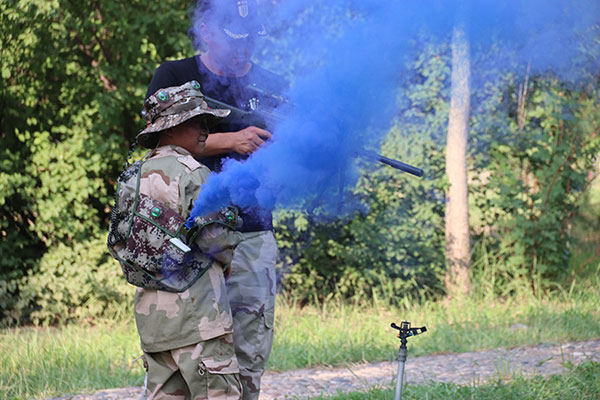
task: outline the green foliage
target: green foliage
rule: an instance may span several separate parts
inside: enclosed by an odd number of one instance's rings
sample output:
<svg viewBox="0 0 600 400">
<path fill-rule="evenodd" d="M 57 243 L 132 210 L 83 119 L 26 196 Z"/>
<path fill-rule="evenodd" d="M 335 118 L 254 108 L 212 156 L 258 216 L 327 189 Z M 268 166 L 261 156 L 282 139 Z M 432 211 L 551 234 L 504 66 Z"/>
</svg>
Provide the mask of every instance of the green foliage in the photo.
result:
<svg viewBox="0 0 600 400">
<path fill-rule="evenodd" d="M 86 318 L 90 319 L 103 316 L 126 318 L 128 313 L 132 313 L 131 305 L 133 301 L 133 288 L 123 283 L 123 278 L 118 263 L 108 255 L 105 246 L 105 237 L 100 237 L 88 242 L 74 243 L 69 246 L 62 243 L 52 248 L 41 258 L 38 271 L 27 276 L 21 297 L 21 301 L 36 305 L 28 318 L 36 324 L 43 323 L 52 323 Z"/>
<path fill-rule="evenodd" d="M 356 214 L 351 220 L 309 225 L 304 216 L 292 215 L 278 221 L 279 226 L 287 223 L 287 229 L 278 229 L 278 241 L 284 249 L 292 244 L 296 245 L 296 251 L 302 252 L 303 257 L 286 272 L 284 287 L 288 293 L 299 300 L 321 302 L 337 297 L 362 301 L 373 298 L 393 300 L 398 293 L 403 294 L 394 300 L 399 302 L 405 295 L 430 294 L 440 291 L 440 274 L 443 269 L 443 213 L 443 189 L 439 188 L 443 171 L 443 156 L 431 146 L 424 146 L 422 151 L 428 153 L 430 157 L 425 164 L 420 164 L 432 175 L 421 181 L 395 171 L 380 170 L 364 177 L 358 191 L 371 207 L 366 215 Z M 299 248 L 306 237 L 310 237 L 310 246 L 306 249 Z"/>
<path fill-rule="evenodd" d="M 523 95 L 524 78 L 500 70 L 493 62 L 499 58 L 498 49 L 494 48 L 487 52 L 475 51 L 469 148 L 470 208 L 474 242 L 473 278 L 488 290 L 501 295 L 514 294 L 522 290 L 544 291 L 565 277 L 572 251 L 572 223 L 587 189 L 595 175 L 590 175 L 600 151 L 600 103 L 596 84 L 585 87 L 565 84 L 550 76 L 528 76 L 527 95 Z M 416 73 L 408 78 L 397 98 L 400 109 L 398 121 L 383 146 L 386 155 L 422 166 L 427 172 L 426 178 L 419 181 L 390 169 L 366 172 L 356 192 L 370 208 L 367 214 L 354 216 L 351 221 L 320 224 L 296 214 L 282 214 L 278 221 L 278 239 L 286 256 L 281 266 L 286 291 L 298 300 L 321 302 L 334 297 L 364 300 L 383 297 L 387 301 L 397 302 L 408 296 L 426 296 L 443 293 L 441 278 L 444 271 L 444 223 L 445 181 L 443 159 L 448 110 L 449 51 L 447 46 L 424 37 L 415 43 L 417 57 L 408 69 Z M 514 64 L 513 70 L 526 69 Z"/>
<path fill-rule="evenodd" d="M 525 281 L 534 292 L 545 289 L 558 279 L 563 277 L 568 269 L 572 246 L 572 222 L 581 198 L 592 181 L 590 174 L 600 152 L 599 119 L 600 103 L 597 90 L 571 89 L 553 79 L 536 76 L 525 103 L 521 128 L 518 123 L 518 100 L 514 95 L 508 102 L 507 123 L 510 129 L 489 145 L 490 160 L 474 177 L 474 183 L 471 188 L 475 204 L 480 214 L 474 228 L 479 237 L 478 257 L 492 258 L 497 269 L 495 290 L 507 293 L 516 290 L 515 283 Z"/>
<path fill-rule="evenodd" d="M 441 280 L 444 270 L 444 196 L 446 185 L 442 138 L 447 118 L 447 87 L 446 82 L 449 72 L 446 47 L 427 45 L 412 66 L 417 72 L 415 80 L 408 82 L 399 99 L 402 110 L 397 123 L 391 130 L 383 147 L 385 155 L 423 168 L 427 172 L 423 178 L 417 178 L 388 167 L 366 169 L 354 194 L 370 208 L 366 213 L 353 215 L 349 221 L 319 223 L 297 214 L 281 214 L 277 222 L 277 237 L 279 245 L 286 257 L 280 266 L 284 275 L 283 285 L 289 295 L 302 302 L 323 302 L 333 298 L 351 299 L 355 301 L 368 301 L 374 298 L 393 303 L 404 301 L 411 297 L 435 295 L 443 290 Z"/>
<path fill-rule="evenodd" d="M 137 115 L 152 73 L 165 57 L 177 58 L 193 54 L 186 34 L 188 2 L 173 1 L 153 2 L 8 0 L 0 3 L 0 75 L 1 139 L 0 168 L 0 325 L 31 322 L 53 323 L 86 317 L 116 315 L 127 307 L 131 294 L 114 262 L 106 258 L 104 242 L 116 176 L 123 165 L 130 143 L 142 124 Z M 521 79 L 497 70 L 494 55 L 478 54 L 476 75 L 470 140 L 471 212 L 476 243 L 474 278 L 491 285 L 490 290 L 498 294 L 515 293 L 523 281 L 537 290 L 546 288 L 563 275 L 572 252 L 573 223 L 583 194 L 592 180 L 588 174 L 600 149 L 598 84 L 583 89 L 567 86 L 547 76 L 534 76 L 522 112 L 515 94 Z M 427 176 L 420 180 L 387 167 L 366 169 L 355 194 L 369 209 L 349 221 L 318 223 L 298 213 L 281 213 L 278 222 L 278 240 L 285 256 L 281 266 L 284 288 L 291 297 L 306 302 L 322 302 L 331 298 L 404 302 L 414 296 L 429 296 L 443 293 L 441 278 L 444 272 L 444 152 L 448 107 L 449 48 L 423 36 L 414 42 L 415 55 L 398 96 L 399 117 L 383 147 L 384 155 L 424 167 Z M 319 55 L 292 54 L 286 43 L 276 47 L 271 42 L 257 53 L 275 65 L 289 64 L 290 75 L 319 62 Z M 297 17 L 291 32 L 319 12 L 316 4 Z M 279 40 L 282 34 L 276 30 L 269 41 Z M 336 25 L 326 34 L 337 35 Z M 323 26 L 332 25 L 325 17 Z"/>
<path fill-rule="evenodd" d="M 0 3 L 0 56 L 2 60 L 0 95 L 3 146 L 0 150 L 0 283 L 0 323 L 11 323 L 30 320 L 52 322 L 78 315 L 77 306 L 95 315 L 102 312 L 89 309 L 91 302 L 105 302 L 103 293 L 96 298 L 90 284 L 82 284 L 90 272 L 108 268 L 99 255 L 103 246 L 99 238 L 105 235 L 115 176 L 124 163 L 129 143 L 141 126 L 137 117 L 145 91 L 154 70 L 161 61 L 159 55 L 178 56 L 192 52 L 185 34 L 187 24 L 185 3 L 175 1 L 153 2 L 38 1 L 13 1 Z M 108 292 L 121 293 L 123 283 L 110 278 L 104 283 L 114 285 Z M 181 21 L 182 29 L 171 29 L 175 21 Z M 106 278 L 95 275 L 94 279 L 100 281 Z"/>
</svg>

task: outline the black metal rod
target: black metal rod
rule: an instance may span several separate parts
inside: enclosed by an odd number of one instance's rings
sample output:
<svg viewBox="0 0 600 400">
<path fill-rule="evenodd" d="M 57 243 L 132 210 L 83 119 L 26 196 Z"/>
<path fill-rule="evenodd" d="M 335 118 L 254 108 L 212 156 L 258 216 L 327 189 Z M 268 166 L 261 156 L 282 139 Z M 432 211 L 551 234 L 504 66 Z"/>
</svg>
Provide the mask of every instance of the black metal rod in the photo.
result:
<svg viewBox="0 0 600 400">
<path fill-rule="evenodd" d="M 377 161 L 383 163 L 392 167 L 416 176 L 418 177 L 422 177 L 424 172 L 423 169 L 418 168 L 400 161 L 388 158 L 381 155 L 377 155 Z"/>
</svg>

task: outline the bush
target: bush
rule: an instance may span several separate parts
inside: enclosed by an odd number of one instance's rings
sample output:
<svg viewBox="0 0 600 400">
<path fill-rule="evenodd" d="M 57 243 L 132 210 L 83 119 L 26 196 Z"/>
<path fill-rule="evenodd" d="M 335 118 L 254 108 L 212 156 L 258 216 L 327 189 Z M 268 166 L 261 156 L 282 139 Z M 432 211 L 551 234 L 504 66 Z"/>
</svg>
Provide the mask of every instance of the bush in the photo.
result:
<svg viewBox="0 0 600 400">
<path fill-rule="evenodd" d="M 0 76 L 1 135 L 0 172 L 0 325 L 31 322 L 54 323 L 75 319 L 120 314 L 132 295 L 121 279 L 118 265 L 107 257 L 104 243 L 116 177 L 123 165 L 130 143 L 142 124 L 137 115 L 153 72 L 164 56 L 179 58 L 194 53 L 186 36 L 188 4 L 177 1 L 148 2 L 20 0 L 0 3 Z M 415 42 L 415 57 L 400 91 L 398 121 L 384 146 L 386 156 L 413 163 L 426 169 L 426 179 L 416 179 L 386 167 L 375 171 L 369 167 L 354 194 L 367 205 L 368 211 L 350 220 L 323 224 L 294 213 L 281 213 L 277 233 L 283 256 L 280 266 L 284 289 L 302 301 L 322 301 L 332 297 L 359 299 L 382 297 L 394 302 L 408 295 L 429 295 L 443 293 L 444 252 L 443 223 L 445 183 L 443 161 L 448 110 L 449 47 L 424 37 Z M 473 74 L 481 78 L 474 91 L 470 146 L 472 215 L 477 254 L 487 254 L 499 279 L 494 290 L 504 291 L 519 276 L 535 289 L 547 287 L 564 272 L 571 253 L 571 224 L 580 197 L 591 180 L 587 176 L 599 152 L 600 107 L 597 81 L 585 90 L 568 86 L 550 77 L 536 76 L 524 104 L 516 96 L 517 78 L 496 70 L 488 59 L 484 69 Z M 276 50 L 274 54 L 280 64 L 291 62 Z"/>
<path fill-rule="evenodd" d="M 587 190 L 592 180 L 590 174 L 600 152 L 600 139 L 598 135 L 600 103 L 597 90 L 578 90 L 569 88 L 553 79 L 539 77 L 532 82 L 523 117 L 523 125 L 519 128 L 516 106 L 518 102 L 515 96 L 507 114 L 508 131 L 491 143 L 489 162 L 484 167 L 484 172 L 476 175 L 471 189 L 480 218 L 475 224 L 476 238 L 481 242 L 480 250 L 495 260 L 497 281 L 495 290 L 505 293 L 513 289 L 513 281 L 526 281 L 534 292 L 546 289 L 563 276 L 568 269 L 572 245 L 572 223 L 581 197 Z"/>
<path fill-rule="evenodd" d="M 322 302 L 332 298 L 351 299 L 358 301 L 381 299 L 386 302 L 398 303 L 408 296 L 429 296 L 442 291 L 441 280 L 444 268 L 443 186 L 443 155 L 438 151 L 425 147 L 429 157 L 426 163 L 419 164 L 428 171 L 428 177 L 422 180 L 405 175 L 397 171 L 379 171 L 372 176 L 365 177 L 358 191 L 370 207 L 369 213 L 353 215 L 351 220 L 312 224 L 305 216 L 287 215 L 278 220 L 278 241 L 285 257 L 281 266 L 285 273 L 283 284 L 286 291 L 290 296 L 302 301 Z M 293 254 L 301 254 L 302 258 L 293 263 Z M 310 239 L 310 247 L 303 249 L 307 244 Z"/>
<path fill-rule="evenodd" d="M 52 321 L 72 318 L 75 299 L 91 302 L 86 288 L 81 295 L 68 292 L 48 279 L 52 276 L 69 276 L 61 259 L 84 263 L 78 267 L 97 272 L 99 258 L 90 256 L 90 265 L 82 258 L 82 254 L 105 235 L 116 176 L 124 163 L 129 144 L 142 124 L 138 118 L 146 88 L 156 67 L 162 61 L 158 55 L 182 56 L 193 52 L 185 33 L 187 4 L 170 0 L 161 2 L 65 1 L 31 1 L 0 2 L 0 51 L 1 65 L 0 96 L 3 147 L 0 151 L 0 289 L 0 324 L 27 322 L 26 317 L 37 315 L 36 321 Z M 36 313 L 28 313 L 30 302 L 39 300 L 52 309 L 42 311 L 41 304 L 36 305 Z M 60 294 L 74 297 L 63 307 L 52 303 L 60 298 Z M 36 274 L 41 274 L 38 284 L 48 284 L 48 288 L 31 290 Z M 85 274 L 79 270 L 78 281 L 82 285 Z M 171 29 L 181 23 L 181 29 Z"/>
<path fill-rule="evenodd" d="M 49 324 L 62 323 L 74 320 L 92 320 L 99 317 L 119 318 L 133 315 L 132 305 L 135 289 L 124 280 L 119 264 L 107 254 L 105 237 L 93 239 L 86 243 L 60 244 L 44 254 L 39 263 L 39 270 L 23 279 L 20 288 L 20 309 L 27 310 L 28 314 L 20 316 L 36 324 Z"/>
<path fill-rule="evenodd" d="M 344 221 L 325 223 L 296 214 L 285 213 L 276 221 L 278 242 L 283 256 L 279 265 L 284 289 L 291 297 L 304 302 L 321 302 L 331 298 L 352 299 L 356 301 L 381 300 L 392 303 L 402 302 L 409 297 L 425 297 L 444 293 L 442 280 L 445 270 L 444 247 L 444 211 L 446 182 L 444 157 L 445 133 L 448 110 L 448 47 L 424 41 L 412 66 L 416 72 L 415 76 L 406 77 L 405 85 L 399 93 L 400 113 L 383 146 L 384 155 L 424 168 L 425 177 L 418 178 L 384 166 L 367 167 L 354 195 L 366 205 L 367 212 L 357 214 Z"/>
</svg>

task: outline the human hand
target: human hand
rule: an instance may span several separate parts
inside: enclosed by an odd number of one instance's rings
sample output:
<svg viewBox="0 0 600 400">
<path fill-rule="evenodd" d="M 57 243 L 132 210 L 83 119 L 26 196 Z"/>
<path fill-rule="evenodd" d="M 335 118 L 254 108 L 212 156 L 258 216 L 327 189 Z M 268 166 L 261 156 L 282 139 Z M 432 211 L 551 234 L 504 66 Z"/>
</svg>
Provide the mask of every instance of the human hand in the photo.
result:
<svg viewBox="0 0 600 400">
<path fill-rule="evenodd" d="M 235 152 L 239 154 L 246 155 L 250 154 L 256 151 L 266 140 L 270 139 L 272 135 L 269 131 L 254 126 L 250 126 L 237 132 L 233 135 L 234 142 L 232 147 Z"/>
</svg>

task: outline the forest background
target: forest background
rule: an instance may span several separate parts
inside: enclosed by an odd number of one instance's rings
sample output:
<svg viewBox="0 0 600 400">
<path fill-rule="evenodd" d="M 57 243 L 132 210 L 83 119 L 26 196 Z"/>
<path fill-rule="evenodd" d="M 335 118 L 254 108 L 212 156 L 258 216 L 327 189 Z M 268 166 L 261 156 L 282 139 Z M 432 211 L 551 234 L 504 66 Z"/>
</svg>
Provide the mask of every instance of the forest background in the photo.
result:
<svg viewBox="0 0 600 400">
<path fill-rule="evenodd" d="M 0 3 L 1 114 L 0 187 L 0 325 L 7 326 L 26 324 L 53 324 L 130 316 L 133 291 L 124 281 L 119 266 L 107 253 L 105 244 L 116 178 L 124 164 L 132 141 L 143 124 L 138 114 L 152 73 L 161 62 L 195 54 L 186 33 L 189 23 L 187 2 L 95 1 L 14 1 Z M 599 75 L 581 70 L 583 85 L 566 82 L 550 72 L 529 74 L 527 64 L 515 62 L 511 69 L 495 69 L 493 47 L 485 52 L 472 51 L 471 65 L 478 84 L 472 94 L 468 163 L 472 290 L 507 297 L 524 290 L 539 295 L 570 284 L 587 271 L 596 272 L 600 264 L 600 203 L 590 190 L 598 174 L 600 116 Z M 278 212 L 276 229 L 281 255 L 278 267 L 282 294 L 300 304 L 323 303 L 336 298 L 366 303 L 377 299 L 391 303 L 444 297 L 446 265 L 444 219 L 448 181 L 445 174 L 446 133 L 450 103 L 451 50 L 449 41 L 434 40 L 425 33 L 413 41 L 416 57 L 406 62 L 415 74 L 404 80 L 398 94 L 397 120 L 382 147 L 384 155 L 417 165 L 427 172 L 420 180 L 386 167 L 366 169 L 354 193 L 369 210 L 337 221 L 315 222 L 299 209 Z M 302 57 L 280 43 L 277 29 L 255 56 L 264 67 L 277 67 Z M 596 47 L 580 50 L 581 59 L 597 59 L 600 34 L 594 29 Z"/>
</svg>

